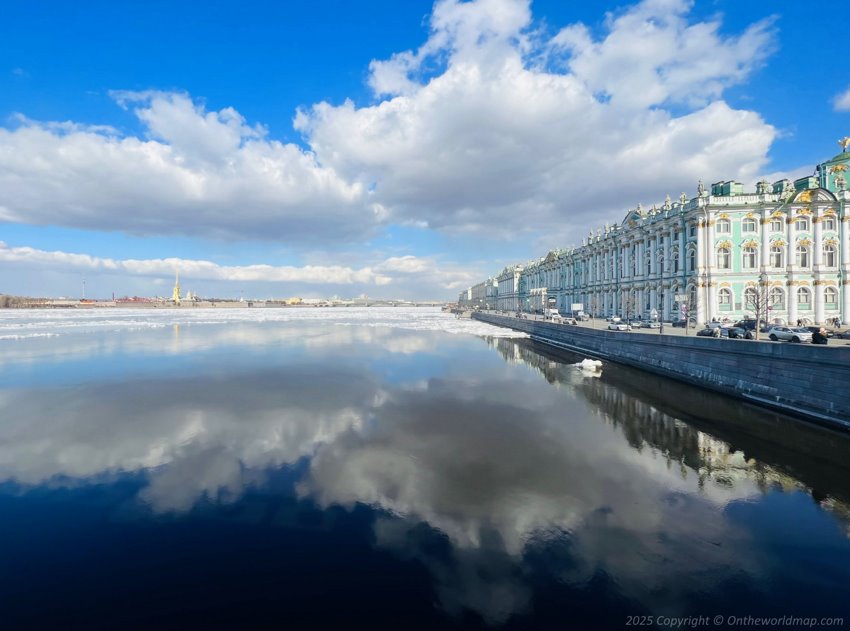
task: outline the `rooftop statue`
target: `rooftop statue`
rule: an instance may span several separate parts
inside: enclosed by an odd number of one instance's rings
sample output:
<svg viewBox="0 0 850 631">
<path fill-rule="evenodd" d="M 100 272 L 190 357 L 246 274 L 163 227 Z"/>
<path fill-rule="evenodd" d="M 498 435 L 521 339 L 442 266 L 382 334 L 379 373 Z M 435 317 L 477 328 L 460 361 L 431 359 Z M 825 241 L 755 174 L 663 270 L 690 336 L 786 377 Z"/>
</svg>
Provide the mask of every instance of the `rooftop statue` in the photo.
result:
<svg viewBox="0 0 850 631">
<path fill-rule="evenodd" d="M 667 194 L 664 201 L 663 208 L 665 211 L 669 211 L 672 207 L 670 195 L 668 194 Z"/>
<path fill-rule="evenodd" d="M 705 185 L 703 183 L 701 179 L 698 182 L 697 193 L 698 191 L 698 196 L 701 197 L 705 195 L 706 193 Z"/>
<path fill-rule="evenodd" d="M 847 152 L 848 147 L 850 147 L 850 137 L 845 136 L 838 141 L 838 143 L 842 148 L 843 152 Z"/>
</svg>

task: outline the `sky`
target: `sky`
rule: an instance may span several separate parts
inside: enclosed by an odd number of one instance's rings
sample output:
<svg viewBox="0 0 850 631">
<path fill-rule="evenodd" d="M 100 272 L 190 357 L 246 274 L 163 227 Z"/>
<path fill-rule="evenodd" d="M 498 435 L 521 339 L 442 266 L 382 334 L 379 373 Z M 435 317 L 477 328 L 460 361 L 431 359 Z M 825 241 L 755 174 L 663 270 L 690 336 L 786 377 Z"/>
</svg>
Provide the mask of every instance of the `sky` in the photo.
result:
<svg viewBox="0 0 850 631">
<path fill-rule="evenodd" d="M 629 209 L 695 194 L 697 181 L 739 180 L 751 188 L 761 178 L 801 177 L 841 150 L 835 142 L 850 133 L 850 71 L 846 58 L 846 22 L 832 10 L 817 11 L 797 2 L 647 0 L 635 3 L 578 2 L 573 0 L 313 0 L 176 3 L 167 0 L 63 2 L 5 3 L 0 21 L 0 293 L 59 297 L 91 297 L 170 295 L 177 268 L 183 288 L 207 297 L 369 297 L 446 300 L 503 268 L 579 243 L 589 231 L 622 220 Z"/>
</svg>

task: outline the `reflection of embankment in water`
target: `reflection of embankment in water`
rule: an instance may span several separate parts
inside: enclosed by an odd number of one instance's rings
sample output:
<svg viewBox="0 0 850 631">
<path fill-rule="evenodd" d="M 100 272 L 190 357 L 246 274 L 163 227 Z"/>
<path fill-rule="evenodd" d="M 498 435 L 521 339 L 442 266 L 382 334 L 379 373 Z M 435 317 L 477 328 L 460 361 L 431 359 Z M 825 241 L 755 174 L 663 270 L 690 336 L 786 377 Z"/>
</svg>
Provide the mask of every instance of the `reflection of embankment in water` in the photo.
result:
<svg viewBox="0 0 850 631">
<path fill-rule="evenodd" d="M 566 384 L 602 412 L 606 421 L 620 428 L 630 445 L 638 451 L 648 446 L 659 451 L 670 463 L 678 462 L 685 476 L 689 468 L 698 474 L 701 485 L 707 482 L 722 486 L 734 486 L 737 479 L 753 480 L 764 493 L 773 486 L 808 491 L 816 501 L 850 528 L 850 436 L 758 408 L 737 400 L 625 366 L 607 364 L 602 379 L 577 379 L 573 365 L 582 355 L 559 350 L 528 340 L 494 340 L 494 347 L 510 362 L 526 364 L 536 369 L 550 384 Z"/>
</svg>

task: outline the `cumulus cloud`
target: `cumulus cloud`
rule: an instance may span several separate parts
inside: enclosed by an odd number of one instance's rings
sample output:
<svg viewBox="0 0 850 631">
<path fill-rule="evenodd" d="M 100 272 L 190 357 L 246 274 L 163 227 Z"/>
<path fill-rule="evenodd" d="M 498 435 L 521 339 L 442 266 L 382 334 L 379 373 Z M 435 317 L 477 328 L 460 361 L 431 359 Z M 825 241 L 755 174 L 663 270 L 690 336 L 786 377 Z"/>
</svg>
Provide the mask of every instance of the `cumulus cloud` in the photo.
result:
<svg viewBox="0 0 850 631">
<path fill-rule="evenodd" d="M 850 86 L 848 89 L 834 97 L 833 103 L 835 111 L 850 111 Z"/>
<path fill-rule="evenodd" d="M 616 219 L 639 202 L 648 204 L 693 188 L 698 179 L 757 180 L 777 131 L 755 111 L 733 108 L 722 99 L 725 88 L 745 81 L 775 49 L 775 29 L 770 17 L 727 35 L 720 19 L 694 20 L 687 0 L 646 0 L 607 16 L 600 30 L 576 22 L 550 35 L 534 21 L 529 0 L 437 0 L 431 13 L 429 36 L 420 47 L 371 61 L 368 80 L 376 101 L 366 106 L 322 102 L 298 111 L 292 121 L 311 149 L 276 141 L 262 124 L 250 123 L 231 105 L 217 111 L 183 93 L 113 91 L 112 98 L 137 117 L 144 130 L 138 138 L 106 127 L 86 127 L 73 122 L 40 123 L 21 117 L 15 129 L 0 129 L 0 220 L 148 234 L 280 239 L 294 245 L 320 240 L 359 241 L 387 222 L 502 238 L 540 232 L 575 241 L 589 228 Z"/>
<path fill-rule="evenodd" d="M 170 278 L 177 269 L 184 279 L 222 281 L 287 283 L 302 283 L 318 285 L 361 285 L 384 286 L 396 283 L 407 286 L 413 283 L 429 288 L 453 289 L 468 286 L 474 278 L 474 272 L 457 266 L 441 265 L 435 258 L 408 256 L 388 258 L 371 266 L 355 267 L 334 265 L 276 266 L 261 264 L 238 266 L 224 266 L 210 261 L 175 258 L 157 259 L 116 259 L 59 251 L 47 251 L 29 247 L 12 247 L 0 241 L 0 263 L 25 265 L 30 269 L 46 269 L 136 276 Z"/>
<path fill-rule="evenodd" d="M 321 166 L 313 155 L 294 145 L 270 140 L 263 126 L 250 126 L 233 107 L 211 112 L 185 94 L 157 92 L 113 92 L 113 96 L 121 106 L 131 109 L 145 127 L 147 138 L 120 135 L 114 128 L 83 126 L 72 122 L 40 123 L 19 115 L 16 129 L 0 129 L 0 219 L 31 224 L 54 224 L 99 230 L 118 230 L 140 234 L 180 234 L 198 237 L 230 237 L 322 241 L 363 237 L 373 229 L 380 217 L 379 209 L 372 209 L 361 185 L 343 180 L 333 170 Z"/>
<path fill-rule="evenodd" d="M 440 0 L 433 11 L 430 36 L 423 46 L 371 64 L 370 84 L 378 96 L 389 95 L 374 105 L 359 108 L 349 100 L 337 106 L 324 102 L 298 113 L 294 125 L 306 135 L 319 160 L 348 180 L 375 183 L 375 194 L 396 221 L 455 231 L 468 230 L 501 237 L 527 229 L 571 231 L 615 218 L 639 201 L 660 200 L 666 192 L 676 193 L 702 179 L 729 178 L 752 181 L 766 162 L 766 153 L 777 133 L 757 112 L 734 109 L 720 98 L 725 87 L 745 80 L 773 49 L 774 35 L 770 20 L 758 22 L 732 38 L 719 35 L 720 21 L 690 22 L 689 3 L 676 0 L 648 0 L 606 20 L 605 33 L 596 38 L 584 24 L 570 25 L 549 39 L 535 31 L 527 0 Z"/>
</svg>

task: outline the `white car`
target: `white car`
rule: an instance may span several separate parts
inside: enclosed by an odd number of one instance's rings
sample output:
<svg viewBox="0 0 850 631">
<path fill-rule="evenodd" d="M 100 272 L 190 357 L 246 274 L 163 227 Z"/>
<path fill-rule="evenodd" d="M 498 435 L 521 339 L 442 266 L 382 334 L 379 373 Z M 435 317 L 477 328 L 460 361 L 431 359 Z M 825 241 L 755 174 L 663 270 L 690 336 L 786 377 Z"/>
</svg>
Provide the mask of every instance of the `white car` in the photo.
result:
<svg viewBox="0 0 850 631">
<path fill-rule="evenodd" d="M 622 319 L 618 316 L 609 316 L 611 317 L 607 318 L 607 322 L 612 323 L 618 323 L 622 321 Z"/>
<path fill-rule="evenodd" d="M 770 340 L 775 341 L 782 340 L 789 341 L 793 343 L 812 342 L 812 332 L 805 328 L 794 328 L 783 326 L 773 326 L 768 332 L 768 336 Z"/>
<path fill-rule="evenodd" d="M 607 329 L 617 331 L 629 331 L 633 328 L 630 325 L 622 322 L 613 322 L 608 324 Z"/>
<path fill-rule="evenodd" d="M 641 325 L 642 328 L 656 329 L 660 329 L 662 327 L 661 326 L 660 322 L 656 321 L 643 321 Z"/>
</svg>

